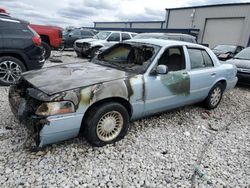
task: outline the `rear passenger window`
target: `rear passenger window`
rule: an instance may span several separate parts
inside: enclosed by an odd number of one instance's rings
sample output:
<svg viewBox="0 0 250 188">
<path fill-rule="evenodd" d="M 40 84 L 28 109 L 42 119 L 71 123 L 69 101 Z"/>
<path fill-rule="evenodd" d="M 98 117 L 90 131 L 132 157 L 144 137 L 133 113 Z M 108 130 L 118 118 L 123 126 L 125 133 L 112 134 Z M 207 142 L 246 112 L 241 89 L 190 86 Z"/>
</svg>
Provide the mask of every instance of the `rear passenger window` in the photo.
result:
<svg viewBox="0 0 250 188">
<path fill-rule="evenodd" d="M 126 33 L 122 33 L 122 41 L 131 39 L 130 35 Z"/>
<path fill-rule="evenodd" d="M 204 50 L 203 49 L 202 53 L 204 60 L 206 68 L 207 67 L 212 67 L 213 65 L 213 63 L 210 57 L 206 51 Z"/>
<path fill-rule="evenodd" d="M 191 69 L 203 68 L 208 67 L 212 67 L 213 65 L 213 63 L 210 57 L 206 51 L 201 49 L 188 49 L 189 55 L 190 57 Z"/>
</svg>

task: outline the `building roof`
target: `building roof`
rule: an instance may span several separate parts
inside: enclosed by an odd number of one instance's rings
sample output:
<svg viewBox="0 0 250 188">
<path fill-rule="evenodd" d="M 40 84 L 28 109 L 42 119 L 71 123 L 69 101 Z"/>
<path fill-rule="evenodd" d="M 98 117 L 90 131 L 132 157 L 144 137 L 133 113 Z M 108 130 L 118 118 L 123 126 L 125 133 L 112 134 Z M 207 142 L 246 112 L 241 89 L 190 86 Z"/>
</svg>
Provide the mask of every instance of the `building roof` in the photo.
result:
<svg viewBox="0 0 250 188">
<path fill-rule="evenodd" d="M 229 6 L 233 6 L 246 5 L 250 5 L 250 2 L 244 2 L 240 3 L 232 3 L 216 4 L 205 5 L 197 6 L 184 7 L 170 8 L 166 8 L 166 10 L 175 10 L 190 9 L 203 8 L 216 7 Z"/>
<path fill-rule="evenodd" d="M 107 21 L 108 22 L 93 22 L 96 23 L 100 24 L 103 23 L 119 23 L 117 24 L 122 23 L 129 23 L 127 24 L 132 23 L 163 23 L 166 21 L 115 21 L 111 22 Z"/>
</svg>

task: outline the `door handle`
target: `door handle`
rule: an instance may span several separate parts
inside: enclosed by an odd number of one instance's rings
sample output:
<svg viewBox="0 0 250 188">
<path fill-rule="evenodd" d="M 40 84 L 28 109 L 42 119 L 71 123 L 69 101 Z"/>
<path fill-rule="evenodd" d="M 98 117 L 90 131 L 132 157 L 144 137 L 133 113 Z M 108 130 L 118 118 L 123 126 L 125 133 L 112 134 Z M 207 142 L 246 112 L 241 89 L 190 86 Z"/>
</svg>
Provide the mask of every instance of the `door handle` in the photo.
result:
<svg viewBox="0 0 250 188">
<path fill-rule="evenodd" d="M 215 73 L 211 73 L 211 76 L 215 76 L 217 74 Z"/>
</svg>

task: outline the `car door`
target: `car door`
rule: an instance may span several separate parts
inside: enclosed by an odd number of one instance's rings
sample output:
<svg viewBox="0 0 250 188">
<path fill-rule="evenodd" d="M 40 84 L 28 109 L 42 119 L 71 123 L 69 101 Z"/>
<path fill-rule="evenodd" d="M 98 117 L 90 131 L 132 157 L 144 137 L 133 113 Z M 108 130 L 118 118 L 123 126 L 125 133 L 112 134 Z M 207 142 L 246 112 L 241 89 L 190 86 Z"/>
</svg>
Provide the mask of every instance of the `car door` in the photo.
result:
<svg viewBox="0 0 250 188">
<path fill-rule="evenodd" d="M 81 34 L 80 30 L 78 29 L 75 30 L 69 33 L 68 38 L 67 42 L 66 40 L 66 45 L 70 47 L 72 47 L 75 41 L 80 38 Z"/>
<path fill-rule="evenodd" d="M 158 61 L 154 67 L 156 67 L 159 65 L 164 65 L 168 66 L 168 72 L 165 74 L 154 74 L 153 68 L 150 75 L 145 75 L 145 106 L 144 115 L 147 115 L 163 111 L 180 106 L 185 105 L 187 101 L 190 91 L 190 78 L 186 69 L 186 62 L 185 53 L 182 46 L 174 46 L 166 49 L 162 54 Z"/>
<path fill-rule="evenodd" d="M 190 97 L 189 99 L 191 103 L 194 102 L 202 100 L 207 96 L 211 88 L 218 77 L 217 69 L 214 65 L 213 61 L 209 54 L 205 49 L 195 48 L 187 48 L 189 58 L 190 68 L 187 73 L 190 75 Z"/>
<path fill-rule="evenodd" d="M 109 37 L 108 36 L 107 43 L 104 45 L 108 47 L 115 45 L 114 44 L 121 42 L 119 41 L 121 41 L 121 33 L 117 32 L 112 33 Z"/>
<path fill-rule="evenodd" d="M 122 35 L 122 41 L 129 40 L 131 39 L 131 36 L 127 33 L 121 33 Z"/>
<path fill-rule="evenodd" d="M 82 30 L 81 33 L 81 35 L 79 39 L 92 38 L 94 36 L 91 32 Z"/>
</svg>

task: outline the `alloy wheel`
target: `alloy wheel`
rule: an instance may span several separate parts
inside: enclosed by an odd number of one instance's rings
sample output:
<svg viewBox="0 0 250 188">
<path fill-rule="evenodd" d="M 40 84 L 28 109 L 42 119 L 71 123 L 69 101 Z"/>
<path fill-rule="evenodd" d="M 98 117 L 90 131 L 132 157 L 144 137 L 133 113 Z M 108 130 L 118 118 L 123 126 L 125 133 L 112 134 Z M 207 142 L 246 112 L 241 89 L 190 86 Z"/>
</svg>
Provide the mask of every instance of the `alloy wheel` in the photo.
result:
<svg viewBox="0 0 250 188">
<path fill-rule="evenodd" d="M 0 80 L 2 80 L 4 82 L 9 83 L 13 83 L 20 79 L 22 71 L 21 67 L 15 62 L 13 61 L 4 61 L 0 63 Z"/>
</svg>

